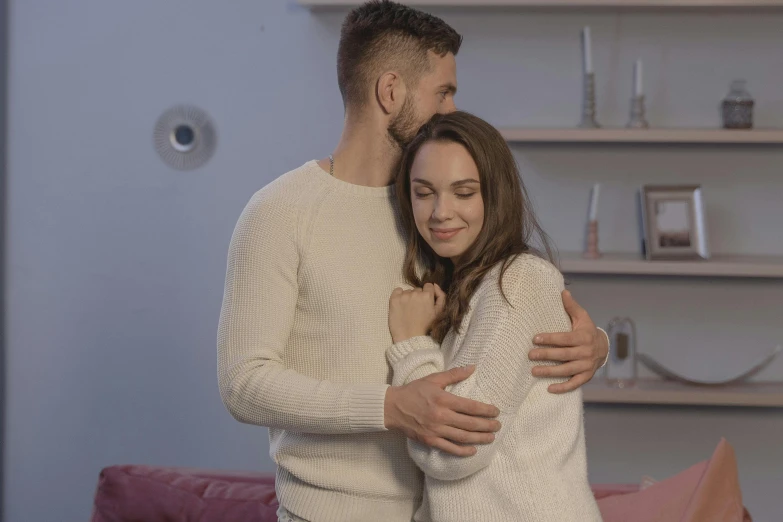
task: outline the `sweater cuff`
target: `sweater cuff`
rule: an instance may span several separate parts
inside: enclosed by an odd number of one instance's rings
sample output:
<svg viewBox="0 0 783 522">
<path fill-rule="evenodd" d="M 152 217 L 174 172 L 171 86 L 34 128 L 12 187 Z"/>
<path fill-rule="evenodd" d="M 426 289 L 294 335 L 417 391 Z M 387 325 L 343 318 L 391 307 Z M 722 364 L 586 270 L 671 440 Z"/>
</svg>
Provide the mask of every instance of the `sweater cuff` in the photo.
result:
<svg viewBox="0 0 783 522">
<path fill-rule="evenodd" d="M 394 365 L 403 359 L 408 355 L 416 351 L 430 349 L 438 349 L 441 347 L 429 336 L 417 336 L 394 344 L 387 350 L 386 354 L 390 364 Z"/>
<path fill-rule="evenodd" d="M 600 368 L 603 368 L 607 363 L 608 362 L 611 351 L 611 343 L 609 337 L 607 333 L 604 329 L 600 327 L 595 327 L 599 330 L 606 336 L 608 349 L 607 355 L 603 363 Z"/>
<path fill-rule="evenodd" d="M 384 411 L 386 393 L 389 385 L 368 385 L 357 385 L 352 388 L 349 400 L 349 417 L 350 427 L 352 432 L 371 432 L 386 431 Z"/>
</svg>

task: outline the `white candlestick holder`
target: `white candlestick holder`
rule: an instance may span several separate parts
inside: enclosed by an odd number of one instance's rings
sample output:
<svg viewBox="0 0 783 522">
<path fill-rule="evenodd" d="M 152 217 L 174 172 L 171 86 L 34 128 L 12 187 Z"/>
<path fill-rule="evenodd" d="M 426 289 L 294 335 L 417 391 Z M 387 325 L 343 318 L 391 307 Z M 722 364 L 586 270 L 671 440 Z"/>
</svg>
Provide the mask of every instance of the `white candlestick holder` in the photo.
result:
<svg viewBox="0 0 783 522">
<path fill-rule="evenodd" d="M 649 124 L 646 118 L 645 98 L 644 95 L 640 95 L 631 97 L 630 117 L 626 127 L 629 128 L 648 128 Z"/>
<path fill-rule="evenodd" d="M 600 126 L 597 122 L 595 116 L 596 112 L 595 89 L 595 82 L 594 73 L 584 73 L 583 97 L 582 108 L 582 118 L 579 127 L 582 128 L 600 128 Z"/>
<path fill-rule="evenodd" d="M 588 225 L 586 243 L 586 247 L 583 253 L 583 257 L 587 259 L 597 259 L 602 256 L 598 246 L 598 224 L 597 220 L 589 220 Z"/>
</svg>

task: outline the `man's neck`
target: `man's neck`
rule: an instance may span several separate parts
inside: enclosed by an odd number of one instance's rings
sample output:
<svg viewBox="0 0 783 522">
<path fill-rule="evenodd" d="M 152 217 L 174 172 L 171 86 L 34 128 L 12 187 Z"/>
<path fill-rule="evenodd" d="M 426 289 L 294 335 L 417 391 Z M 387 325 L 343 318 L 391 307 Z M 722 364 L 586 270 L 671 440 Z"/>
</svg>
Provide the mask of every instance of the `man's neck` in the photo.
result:
<svg viewBox="0 0 783 522">
<path fill-rule="evenodd" d="M 370 122 L 354 121 L 346 119 L 341 138 L 334 152 L 334 177 L 343 181 L 358 185 L 373 187 L 381 187 L 390 185 L 395 179 L 401 156 L 401 150 L 392 141 L 385 130 L 381 131 L 381 127 Z M 318 162 L 324 170 L 329 171 L 329 158 Z"/>
</svg>

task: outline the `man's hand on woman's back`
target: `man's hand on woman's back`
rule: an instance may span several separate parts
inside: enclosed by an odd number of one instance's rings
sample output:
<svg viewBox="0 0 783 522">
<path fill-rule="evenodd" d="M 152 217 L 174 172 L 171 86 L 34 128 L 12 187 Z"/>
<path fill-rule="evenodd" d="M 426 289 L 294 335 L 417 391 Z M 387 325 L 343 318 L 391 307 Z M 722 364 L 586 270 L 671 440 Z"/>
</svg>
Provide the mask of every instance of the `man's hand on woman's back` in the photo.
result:
<svg viewBox="0 0 783 522">
<path fill-rule="evenodd" d="M 500 413 L 497 407 L 457 396 L 445 391 L 447 386 L 467 379 L 474 372 L 475 366 L 465 368 L 455 368 L 413 381 L 406 385 L 388 388 L 385 401 L 385 424 L 387 429 L 401 431 L 406 437 L 451 454 L 459 456 L 471 456 L 477 451 L 473 444 L 488 444 L 494 440 L 494 433 L 500 430 L 500 423 L 495 419 Z"/>
<path fill-rule="evenodd" d="M 578 388 L 588 382 L 605 362 L 609 352 L 609 341 L 604 332 L 597 328 L 585 309 L 576 302 L 569 291 L 563 290 L 562 295 L 564 307 L 572 322 L 572 332 L 536 334 L 534 344 L 550 346 L 546 348 L 539 348 L 529 351 L 530 360 L 541 360 L 558 361 L 563 364 L 552 366 L 535 366 L 532 370 L 534 377 L 569 377 L 569 381 L 550 385 L 548 389 L 551 393 L 565 393 Z"/>
</svg>

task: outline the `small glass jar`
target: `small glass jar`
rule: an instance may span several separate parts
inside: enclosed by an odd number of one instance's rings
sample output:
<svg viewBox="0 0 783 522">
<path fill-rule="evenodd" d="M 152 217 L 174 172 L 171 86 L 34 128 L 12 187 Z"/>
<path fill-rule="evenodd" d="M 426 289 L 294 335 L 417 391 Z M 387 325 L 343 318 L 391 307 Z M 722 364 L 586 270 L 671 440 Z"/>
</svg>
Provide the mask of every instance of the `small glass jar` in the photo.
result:
<svg viewBox="0 0 783 522">
<path fill-rule="evenodd" d="M 749 129 L 753 127 L 753 120 L 752 115 L 753 111 L 754 101 L 746 88 L 746 81 L 741 79 L 732 81 L 730 91 L 722 101 L 722 111 L 723 127 L 729 129 Z"/>
</svg>

